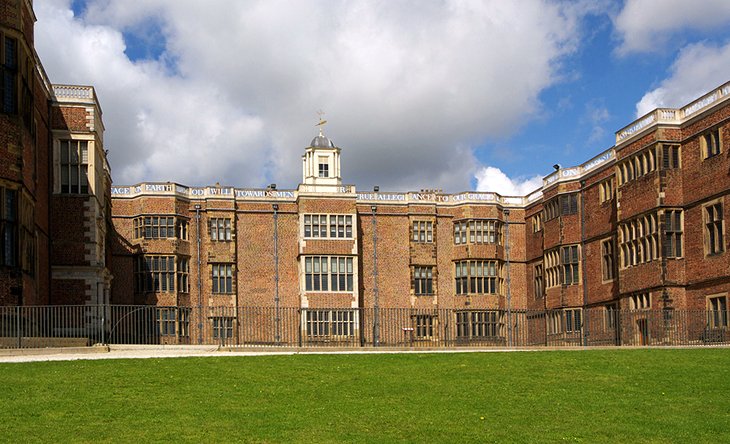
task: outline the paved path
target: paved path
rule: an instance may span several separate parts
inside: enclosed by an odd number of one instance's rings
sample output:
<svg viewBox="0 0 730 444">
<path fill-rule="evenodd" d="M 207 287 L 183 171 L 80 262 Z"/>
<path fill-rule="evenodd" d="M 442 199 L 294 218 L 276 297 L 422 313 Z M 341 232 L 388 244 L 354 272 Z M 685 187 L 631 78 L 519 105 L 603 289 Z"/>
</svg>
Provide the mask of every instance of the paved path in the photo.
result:
<svg viewBox="0 0 730 444">
<path fill-rule="evenodd" d="M 270 348 L 260 349 L 245 349 L 223 350 L 213 346 L 96 346 L 92 347 L 41 349 L 14 349 L 0 350 L 0 363 L 32 362 L 39 361 L 61 361 L 78 360 L 160 358 L 191 357 L 201 357 L 212 356 L 216 357 L 237 356 L 287 355 L 302 354 L 354 354 L 389 353 L 451 353 L 474 352 L 496 352 L 515 351 L 511 349 L 484 349 L 464 348 L 442 349 L 380 348 L 355 349 L 351 348 L 334 349 L 274 349 Z"/>
</svg>

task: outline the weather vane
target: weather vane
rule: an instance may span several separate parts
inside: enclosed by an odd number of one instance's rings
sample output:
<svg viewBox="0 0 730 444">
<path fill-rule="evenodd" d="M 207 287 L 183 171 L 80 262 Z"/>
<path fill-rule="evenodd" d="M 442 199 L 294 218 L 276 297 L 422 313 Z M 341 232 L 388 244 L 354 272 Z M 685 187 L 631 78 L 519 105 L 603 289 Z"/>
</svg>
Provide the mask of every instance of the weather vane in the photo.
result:
<svg viewBox="0 0 730 444">
<path fill-rule="evenodd" d="M 323 111 L 320 109 L 317 113 L 319 117 L 319 123 L 314 126 L 318 126 L 320 127 L 319 131 L 321 137 L 322 134 L 322 128 L 327 122 L 327 121 L 323 119 L 324 111 Z"/>
</svg>

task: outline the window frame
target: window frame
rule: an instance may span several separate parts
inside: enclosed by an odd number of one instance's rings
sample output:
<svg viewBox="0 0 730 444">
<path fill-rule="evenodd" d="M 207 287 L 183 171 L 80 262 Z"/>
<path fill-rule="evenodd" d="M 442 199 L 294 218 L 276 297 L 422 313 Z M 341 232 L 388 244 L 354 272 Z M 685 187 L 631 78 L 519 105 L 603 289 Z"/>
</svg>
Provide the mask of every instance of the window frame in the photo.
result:
<svg viewBox="0 0 730 444">
<path fill-rule="evenodd" d="M 133 274 L 134 276 L 134 294 L 159 293 L 175 293 L 177 290 L 176 284 L 177 268 L 177 257 L 174 255 L 154 254 L 144 255 L 140 255 L 135 258 Z"/>
<path fill-rule="evenodd" d="M 303 257 L 303 265 L 304 291 L 308 293 L 354 293 L 355 260 L 353 256 L 308 255 Z"/>
<path fill-rule="evenodd" d="M 562 286 L 581 285 L 580 248 L 579 244 L 560 246 L 560 278 Z M 570 282 L 568 282 L 568 276 L 570 276 Z"/>
<path fill-rule="evenodd" d="M 601 204 L 612 201 L 615 196 L 615 186 L 614 177 L 609 178 L 604 180 L 599 183 L 599 200 Z"/>
<path fill-rule="evenodd" d="M 354 339 L 357 329 L 358 317 L 356 309 L 308 309 L 303 309 L 302 318 L 304 333 L 307 340 L 349 340 Z"/>
<path fill-rule="evenodd" d="M 612 237 L 610 237 L 601 241 L 601 249 L 602 283 L 614 281 L 617 275 L 616 258 L 616 240 Z"/>
<path fill-rule="evenodd" d="M 433 233 L 434 224 L 433 221 L 427 220 L 413 220 L 411 226 L 411 241 L 415 243 L 433 243 L 434 240 Z"/>
<path fill-rule="evenodd" d="M 211 316 L 211 323 L 212 333 L 213 339 L 232 339 L 233 336 L 235 317 L 227 316 Z"/>
<path fill-rule="evenodd" d="M 234 264 L 230 263 L 211 263 L 211 270 L 210 274 L 211 278 L 211 293 L 215 295 L 227 295 L 234 294 L 233 282 L 234 268 Z"/>
<path fill-rule="evenodd" d="M 4 114 L 13 115 L 18 114 L 18 98 L 19 94 L 18 87 L 18 80 L 20 69 L 20 49 L 19 40 L 4 33 L 0 32 L 0 113 Z M 8 43 L 13 42 L 13 55 L 9 60 L 8 55 Z"/>
<path fill-rule="evenodd" d="M 4 187 L 0 187 L 0 266 L 14 267 L 18 266 L 20 242 L 19 241 L 20 197 L 20 191 Z"/>
<path fill-rule="evenodd" d="M 353 239 L 354 226 L 356 218 L 352 214 L 340 213 L 327 214 L 313 213 L 307 213 L 302 215 L 301 220 L 300 232 L 303 239 L 331 239 L 335 240 L 342 239 Z"/>
<path fill-rule="evenodd" d="M 93 141 L 82 139 L 61 139 L 59 142 L 59 157 L 58 161 L 59 169 L 60 194 L 69 195 L 87 195 L 91 193 L 91 184 L 89 178 L 89 172 L 91 164 L 90 160 L 93 156 Z M 73 183 L 75 177 L 76 183 Z"/>
<path fill-rule="evenodd" d="M 684 244 L 683 236 L 684 232 L 683 227 L 684 217 L 684 213 L 682 209 L 665 209 L 661 214 L 661 219 L 664 226 L 662 240 L 662 252 L 665 259 L 679 259 L 683 258 Z"/>
<path fill-rule="evenodd" d="M 454 237 L 454 245 L 465 245 L 469 244 L 490 245 L 502 245 L 503 237 L 504 222 L 498 219 L 490 218 L 475 218 L 471 219 L 465 219 L 454 221 L 453 233 Z"/>
<path fill-rule="evenodd" d="M 434 281 L 435 267 L 430 265 L 415 265 L 411 267 L 412 278 L 411 280 L 414 296 L 431 296 L 435 295 Z"/>
<path fill-rule="evenodd" d="M 541 262 L 533 265 L 533 288 L 535 299 L 541 299 L 545 297 L 545 289 L 544 268 L 544 264 L 545 263 Z"/>
<path fill-rule="evenodd" d="M 502 291 L 502 262 L 494 259 L 467 259 L 454 261 L 455 269 L 454 277 L 455 281 L 455 295 L 500 295 Z"/>
<path fill-rule="evenodd" d="M 496 310 L 455 310 L 456 340 L 487 340 L 504 339 L 504 312 Z"/>
<path fill-rule="evenodd" d="M 704 231 L 704 248 L 705 256 L 713 256 L 721 254 L 725 251 L 724 220 L 724 208 L 722 198 L 702 205 Z"/>
<path fill-rule="evenodd" d="M 703 160 L 709 159 L 717 156 L 722 153 L 722 133 L 719 126 L 703 133 L 699 137 Z"/>
<path fill-rule="evenodd" d="M 728 308 L 728 300 L 727 293 L 721 293 L 706 296 L 707 318 L 707 324 L 708 328 L 717 329 L 726 329 L 730 326 Z"/>
<path fill-rule="evenodd" d="M 233 238 L 233 221 L 231 217 L 217 216 L 208 218 L 209 237 L 212 242 L 231 242 Z"/>
<path fill-rule="evenodd" d="M 644 310 L 648 310 L 652 308 L 652 303 L 651 292 L 632 293 L 628 298 L 629 304 L 629 309 L 635 311 Z"/>
</svg>

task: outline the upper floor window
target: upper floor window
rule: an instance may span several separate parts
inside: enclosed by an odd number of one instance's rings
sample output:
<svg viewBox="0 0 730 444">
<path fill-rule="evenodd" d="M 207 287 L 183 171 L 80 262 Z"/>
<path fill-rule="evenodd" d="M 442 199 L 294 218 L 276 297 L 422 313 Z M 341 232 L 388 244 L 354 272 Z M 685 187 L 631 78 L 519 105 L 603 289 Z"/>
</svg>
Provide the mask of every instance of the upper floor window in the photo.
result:
<svg viewBox="0 0 730 444">
<path fill-rule="evenodd" d="M 501 288 L 501 266 L 497 261 L 491 260 L 470 260 L 468 261 L 460 261 L 455 263 L 455 286 L 456 294 L 496 294 L 500 293 Z"/>
<path fill-rule="evenodd" d="M 353 217 L 350 215 L 307 214 L 304 217 L 304 238 L 352 238 L 353 234 Z"/>
<path fill-rule="evenodd" d="M 495 220 L 466 220 L 460 221 L 454 223 L 454 240 L 455 244 L 502 244 L 502 222 Z"/>
<path fill-rule="evenodd" d="M 212 264 L 212 293 L 221 294 L 228 294 L 233 293 L 232 282 L 233 264 L 224 264 L 218 263 L 216 264 Z"/>
<path fill-rule="evenodd" d="M 621 254 L 621 267 L 624 268 L 653 261 L 659 257 L 658 216 L 654 213 L 650 213 L 633 219 L 619 225 L 618 231 Z"/>
<path fill-rule="evenodd" d="M 724 251 L 723 220 L 723 206 L 720 202 L 704 206 L 705 218 L 705 250 L 707 255 L 717 254 Z"/>
<path fill-rule="evenodd" d="M 665 210 L 664 215 L 665 229 L 664 240 L 664 253 L 666 258 L 679 258 L 683 256 L 682 251 L 683 226 L 682 221 L 682 210 Z"/>
<path fill-rule="evenodd" d="M 656 147 L 652 147 L 633 155 L 622 161 L 617 166 L 618 178 L 619 186 L 645 175 L 657 169 L 656 158 Z"/>
<path fill-rule="evenodd" d="M 327 159 L 320 159 L 318 165 L 318 177 L 325 178 L 329 177 L 329 165 L 326 160 Z"/>
<path fill-rule="evenodd" d="M 675 169 L 680 168 L 680 145 L 662 145 L 662 169 Z"/>
<path fill-rule="evenodd" d="M 556 197 L 547 202 L 545 206 L 545 221 L 550 220 L 560 216 L 577 214 L 577 193 L 572 193 L 570 194 L 564 194 Z"/>
<path fill-rule="evenodd" d="M 702 150 L 703 158 L 707 158 L 715 156 L 721 153 L 721 139 L 719 127 L 714 129 L 704 134 L 700 137 L 700 143 Z"/>
<path fill-rule="evenodd" d="M 353 292 L 353 287 L 354 274 L 353 267 L 353 257 L 325 256 L 309 256 L 304 258 L 305 268 L 305 287 L 306 291 Z"/>
<path fill-rule="evenodd" d="M 152 292 L 175 292 L 175 277 L 176 273 L 175 266 L 175 256 L 146 255 L 136 258 L 134 273 L 135 281 L 135 293 Z"/>
<path fill-rule="evenodd" d="M 0 265 L 13 266 L 17 266 L 18 242 L 18 223 L 18 195 L 17 191 L 0 187 L 0 247 Z"/>
<path fill-rule="evenodd" d="M 534 291 L 536 300 L 544 296 L 544 287 L 543 268 L 543 264 L 542 263 L 534 265 Z"/>
<path fill-rule="evenodd" d="M 600 202 L 603 203 L 612 200 L 614 197 L 614 178 L 610 178 L 603 181 L 599 184 L 599 190 Z"/>
<path fill-rule="evenodd" d="M 176 238 L 175 222 L 175 217 L 171 216 L 145 216 L 135 218 L 133 222 L 134 230 L 134 238 L 138 239 L 142 238 L 147 239 L 153 239 Z"/>
<path fill-rule="evenodd" d="M 434 294 L 433 285 L 433 266 L 415 266 L 413 269 L 413 286 L 415 295 L 430 295 Z"/>
<path fill-rule="evenodd" d="M 608 239 L 601 242 L 602 258 L 602 277 L 604 281 L 614 280 L 615 276 L 615 256 L 614 239 Z"/>
<path fill-rule="evenodd" d="M 0 59 L 2 63 L 0 75 L 0 104 L 3 113 L 12 114 L 17 113 L 17 84 L 18 62 L 18 49 L 17 40 L 0 34 L 0 41 L 2 44 L 0 47 Z"/>
<path fill-rule="evenodd" d="M 433 222 L 429 221 L 413 221 L 412 232 L 412 236 L 413 242 L 425 243 L 429 243 L 433 242 Z"/>
<path fill-rule="evenodd" d="M 579 284 L 579 250 L 577 245 L 561 247 L 561 273 L 562 283 L 565 285 Z"/>
<path fill-rule="evenodd" d="M 188 258 L 179 258 L 177 265 L 177 275 L 178 291 L 184 293 L 189 293 L 189 262 Z"/>
<path fill-rule="evenodd" d="M 532 228 L 533 234 L 542 230 L 542 226 L 543 218 L 542 213 L 537 213 L 539 214 L 536 214 L 531 217 L 532 224 Z"/>
<path fill-rule="evenodd" d="M 545 266 L 547 278 L 547 287 L 552 287 L 560 285 L 571 285 L 578 284 L 580 277 L 579 250 L 578 245 L 570 245 L 557 248 L 545 254 Z"/>
<path fill-rule="evenodd" d="M 188 221 L 183 219 L 178 219 L 176 226 L 177 228 L 177 237 L 182 240 L 188 240 Z"/>
<path fill-rule="evenodd" d="M 86 194 L 89 192 L 88 187 L 88 142 L 81 140 L 61 140 L 60 145 L 61 190 L 61 193 L 70 194 Z"/>
<path fill-rule="evenodd" d="M 216 241 L 232 241 L 231 232 L 231 218 L 209 218 L 210 236 L 211 240 Z"/>
</svg>

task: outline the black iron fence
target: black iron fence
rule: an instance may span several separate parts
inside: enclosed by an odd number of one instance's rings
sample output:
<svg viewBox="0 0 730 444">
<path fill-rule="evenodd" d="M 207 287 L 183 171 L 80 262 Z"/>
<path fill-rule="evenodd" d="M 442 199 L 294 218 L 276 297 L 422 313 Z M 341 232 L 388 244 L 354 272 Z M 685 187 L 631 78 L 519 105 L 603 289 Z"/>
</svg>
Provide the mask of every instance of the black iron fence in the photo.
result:
<svg viewBox="0 0 730 444">
<path fill-rule="evenodd" d="M 23 348 L 85 346 L 96 344 L 170 344 L 213 345 L 229 347 L 359 347 L 374 346 L 397 347 L 476 347 L 653 346 L 726 344 L 730 342 L 728 331 L 728 313 L 723 311 L 653 310 L 610 310 L 603 308 L 548 310 L 430 309 L 392 308 L 321 308 L 313 309 L 285 307 L 179 307 L 109 305 L 85 306 L 44 306 L 0 307 L 0 348 Z"/>
</svg>

